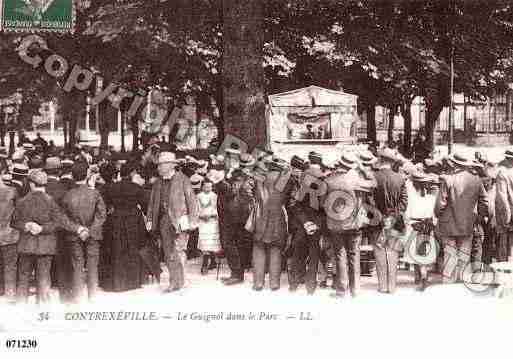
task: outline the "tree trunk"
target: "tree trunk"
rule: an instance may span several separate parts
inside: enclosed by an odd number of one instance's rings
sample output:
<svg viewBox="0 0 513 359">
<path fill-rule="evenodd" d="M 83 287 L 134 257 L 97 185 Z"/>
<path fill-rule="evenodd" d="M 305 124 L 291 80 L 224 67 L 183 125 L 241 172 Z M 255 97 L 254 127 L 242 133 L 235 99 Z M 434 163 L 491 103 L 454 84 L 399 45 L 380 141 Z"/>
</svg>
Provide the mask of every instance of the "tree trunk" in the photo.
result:
<svg viewBox="0 0 513 359">
<path fill-rule="evenodd" d="M 77 141 L 76 135 L 77 133 L 77 119 L 78 113 L 74 110 L 73 110 L 70 115 L 71 115 L 69 121 L 70 126 L 69 131 L 69 147 L 72 148 L 76 145 Z"/>
<path fill-rule="evenodd" d="M 266 139 L 266 127 L 264 93 L 264 71 L 262 67 L 264 34 L 263 27 L 263 3 L 259 0 L 223 0 L 223 33 L 224 37 L 223 52 L 223 102 L 225 134 L 230 134 L 245 142 L 250 150 L 256 146 L 264 144 Z"/>
<path fill-rule="evenodd" d="M 394 128 L 394 123 L 395 109 L 393 105 L 392 107 L 389 111 L 389 118 L 387 136 L 388 146 L 391 146 L 394 140 L 393 132 Z"/>
<path fill-rule="evenodd" d="M 107 107 L 108 106 L 106 101 L 99 102 L 98 117 L 98 123 L 100 135 L 100 148 L 107 151 L 109 144 L 108 142 L 109 138 L 110 127 L 109 125 L 110 119 L 108 118 Z"/>
<path fill-rule="evenodd" d="M 406 154 L 410 157 L 411 151 L 412 118 L 411 115 L 411 106 L 414 99 L 410 97 L 406 97 L 403 101 L 402 108 L 401 112 L 404 119 L 404 140 L 403 149 Z"/>
<path fill-rule="evenodd" d="M 426 139 L 429 146 L 432 152 L 434 149 L 434 134 L 437 122 L 439 118 L 441 112 L 443 108 L 442 102 L 435 99 L 426 99 L 426 122 L 425 126 L 426 134 Z"/>
<path fill-rule="evenodd" d="M 138 120 L 136 116 L 134 116 L 130 119 L 130 123 L 132 135 L 132 151 L 137 151 L 139 147 L 139 125 Z"/>
<path fill-rule="evenodd" d="M 366 118 L 367 126 L 367 139 L 373 143 L 375 143 L 377 140 L 375 114 L 376 114 L 375 109 L 376 103 L 371 103 L 373 104 L 368 104 L 366 107 L 367 119 Z"/>
</svg>

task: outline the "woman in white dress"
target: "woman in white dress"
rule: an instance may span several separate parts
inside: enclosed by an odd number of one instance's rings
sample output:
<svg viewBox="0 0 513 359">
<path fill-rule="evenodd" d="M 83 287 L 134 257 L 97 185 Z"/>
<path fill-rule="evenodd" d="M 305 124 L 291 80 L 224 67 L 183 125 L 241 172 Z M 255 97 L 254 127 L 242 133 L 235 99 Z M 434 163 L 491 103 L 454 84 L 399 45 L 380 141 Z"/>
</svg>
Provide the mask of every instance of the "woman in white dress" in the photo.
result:
<svg viewBox="0 0 513 359">
<path fill-rule="evenodd" d="M 203 261 L 201 269 L 201 273 L 204 275 L 208 273 L 208 267 L 209 259 L 215 260 L 215 253 L 221 251 L 221 246 L 219 232 L 219 225 L 217 207 L 217 196 L 215 192 L 213 192 L 213 186 L 211 182 L 205 179 L 202 186 L 202 191 L 197 196 L 200 207 L 199 221 L 200 220 L 198 229 L 199 231 L 198 248 L 203 252 Z"/>
</svg>

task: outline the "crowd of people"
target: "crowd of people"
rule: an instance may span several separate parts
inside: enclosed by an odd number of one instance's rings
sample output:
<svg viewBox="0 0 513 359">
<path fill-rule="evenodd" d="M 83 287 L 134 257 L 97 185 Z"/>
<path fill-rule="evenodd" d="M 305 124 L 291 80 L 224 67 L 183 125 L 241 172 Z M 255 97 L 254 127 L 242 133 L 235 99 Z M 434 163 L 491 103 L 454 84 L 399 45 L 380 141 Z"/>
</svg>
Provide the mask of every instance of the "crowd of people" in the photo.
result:
<svg viewBox="0 0 513 359">
<path fill-rule="evenodd" d="M 377 273 L 379 293 L 395 293 L 400 260 L 413 265 L 417 288 L 423 291 L 430 283 L 429 273 L 441 273 L 444 282 L 462 281 L 466 273 L 481 271 L 493 261 L 508 261 L 513 243 L 513 150 L 506 151 L 504 160 L 496 165 L 479 156 L 471 159 L 460 153 L 437 159 L 428 158 L 416 164 L 391 148 L 343 150 L 336 163 L 327 164 L 321 153 L 310 152 L 307 159 L 295 155 L 287 162 L 265 149 L 244 153 L 236 143 L 204 158 L 195 158 L 179 151 L 170 143 L 150 141 L 143 151 L 121 153 L 85 146 L 62 150 L 39 137 L 34 141 L 20 144 L 12 154 L 0 147 L 0 292 L 10 303 L 27 302 L 31 287 L 35 287 L 39 304 L 50 301 L 50 287 L 57 288 L 61 302 L 80 302 L 85 292 L 92 301 L 99 290 L 119 292 L 136 289 L 151 281 L 160 281 L 162 262 L 170 276 L 165 292 L 179 292 L 186 284 L 188 260 L 201 255 L 201 274 L 206 275 L 225 257 L 231 273 L 221 281 L 228 286 L 244 283 L 247 272 L 252 270 L 253 291 L 264 290 L 267 273 L 270 290 L 279 290 L 283 271 L 287 272 L 289 291 L 297 291 L 303 284 L 308 294 L 314 294 L 318 287 L 333 288 L 333 297 L 357 296 L 362 271 L 372 275 L 373 267 L 362 263 L 360 255 L 364 247 L 371 249 Z"/>
</svg>

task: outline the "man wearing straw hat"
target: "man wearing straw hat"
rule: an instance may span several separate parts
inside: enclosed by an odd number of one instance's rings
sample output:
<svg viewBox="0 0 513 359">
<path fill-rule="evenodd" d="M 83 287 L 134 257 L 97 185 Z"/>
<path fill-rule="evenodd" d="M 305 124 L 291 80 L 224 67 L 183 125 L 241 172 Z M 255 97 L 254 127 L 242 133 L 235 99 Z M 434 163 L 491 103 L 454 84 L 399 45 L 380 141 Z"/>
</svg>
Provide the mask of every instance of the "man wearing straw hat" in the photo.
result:
<svg viewBox="0 0 513 359">
<path fill-rule="evenodd" d="M 357 193 L 364 187 L 372 188 L 373 182 L 362 178 L 356 171 L 358 165 L 357 158 L 354 153 L 345 151 L 337 164 L 338 169 L 326 178 L 327 190 L 327 195 L 324 201 L 324 206 L 326 213 L 326 223 L 330 240 L 335 251 L 336 257 L 335 297 L 342 299 L 349 290 L 354 298 L 358 293 L 360 285 L 360 246 L 363 226 L 367 224 L 362 216 L 363 212 L 363 197 Z"/>
<path fill-rule="evenodd" d="M 392 169 L 397 161 L 396 152 L 389 148 L 384 148 L 378 154 L 379 160 L 378 169 L 375 173 L 375 177 L 377 184 L 374 194 L 375 203 L 384 218 L 383 222 L 384 230 L 380 232 L 378 238 L 374 244 L 374 252 L 378 277 L 379 292 L 384 293 L 394 293 L 396 286 L 397 270 L 399 255 L 398 249 L 396 243 L 397 238 L 393 236 L 394 230 L 400 232 L 404 231 L 404 227 L 403 214 L 406 210 L 408 203 L 408 196 L 404 176 L 396 172 Z"/>
<path fill-rule="evenodd" d="M 496 259 L 499 261 L 507 261 L 509 256 L 513 255 L 512 251 L 513 245 L 513 228 L 512 224 L 513 208 L 513 149 L 508 149 L 505 153 L 505 158 L 500 164 L 499 170 L 497 174 L 496 183 L 496 197 L 495 202 L 496 224 L 497 237 L 496 246 Z"/>
<path fill-rule="evenodd" d="M 444 259 L 443 280 L 450 283 L 463 279 L 464 270 L 471 270 L 469 265 L 474 225 L 474 210 L 477 206 L 477 214 L 484 219 L 488 214 L 487 195 L 482 180 L 470 172 L 470 167 L 474 164 L 464 154 L 456 153 L 448 158 L 454 168 L 452 174 L 440 176 L 440 189 L 435 206 L 435 215 L 439 218 L 435 231 L 442 242 Z"/>
<path fill-rule="evenodd" d="M 177 159 L 174 153 L 165 151 L 158 156 L 158 169 L 160 177 L 153 185 L 147 214 L 147 229 L 154 232 L 160 232 L 161 242 L 165 257 L 165 261 L 169 271 L 169 287 L 165 292 L 173 292 L 178 291 L 185 286 L 185 274 L 186 252 L 188 237 L 188 232 L 197 227 L 199 214 L 199 205 L 189 178 L 176 170 Z"/>
</svg>

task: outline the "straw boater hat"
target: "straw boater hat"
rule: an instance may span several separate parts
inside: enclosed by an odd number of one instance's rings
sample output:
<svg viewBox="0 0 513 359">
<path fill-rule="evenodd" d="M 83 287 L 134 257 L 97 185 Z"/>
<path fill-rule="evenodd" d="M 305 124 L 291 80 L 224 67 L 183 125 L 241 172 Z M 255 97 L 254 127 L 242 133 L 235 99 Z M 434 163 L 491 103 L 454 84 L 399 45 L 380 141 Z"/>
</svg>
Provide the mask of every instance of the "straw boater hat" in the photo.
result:
<svg viewBox="0 0 513 359">
<path fill-rule="evenodd" d="M 505 158 L 508 159 L 513 160 L 513 149 L 507 149 L 505 152 Z"/>
<path fill-rule="evenodd" d="M 23 143 L 22 146 L 24 150 L 29 151 L 35 150 L 35 146 L 31 143 L 26 142 L 28 143 Z"/>
<path fill-rule="evenodd" d="M 225 149 L 225 151 L 227 154 L 236 155 L 240 155 L 241 153 L 239 144 L 235 143 L 232 143 L 229 148 Z"/>
<path fill-rule="evenodd" d="M 47 170 L 51 170 L 60 169 L 61 167 L 61 161 L 59 157 L 48 157 L 45 162 L 45 166 L 44 169 Z"/>
<path fill-rule="evenodd" d="M 300 157 L 296 155 L 295 155 L 291 158 L 290 163 L 291 167 L 302 171 L 306 170 L 308 167 L 308 166 L 305 160 Z"/>
<path fill-rule="evenodd" d="M 473 166 L 473 162 L 469 160 L 469 159 L 465 154 L 461 153 L 455 153 L 449 156 L 449 160 L 455 164 L 462 166 L 469 167 Z"/>
<path fill-rule="evenodd" d="M 256 161 L 252 155 L 248 153 L 243 153 L 245 154 L 241 154 L 240 159 L 240 163 L 241 167 L 253 167 L 256 163 Z"/>
<path fill-rule="evenodd" d="M 343 152 L 338 162 L 337 163 L 337 167 L 342 167 L 346 169 L 353 169 L 357 167 L 358 165 L 358 160 L 356 156 L 353 152 L 346 151 L 344 152 Z"/>
<path fill-rule="evenodd" d="M 28 176 L 29 172 L 29 167 L 23 164 L 18 164 L 18 163 L 13 165 L 11 172 L 12 175 L 24 176 Z"/>
<path fill-rule="evenodd" d="M 267 166 L 268 170 L 273 171 L 282 171 L 287 167 L 287 163 L 283 160 L 278 158 L 274 158 L 273 160 L 267 163 Z"/>
<path fill-rule="evenodd" d="M 195 174 L 190 177 L 190 181 L 193 189 L 197 189 L 198 190 L 201 188 L 204 177 L 198 174 Z"/>
<path fill-rule="evenodd" d="M 322 155 L 319 153 L 314 151 L 310 151 L 308 155 L 308 160 L 309 160 L 311 164 L 322 165 L 323 161 Z"/>
<path fill-rule="evenodd" d="M 377 158 L 368 150 L 363 150 L 358 153 L 358 156 L 361 163 L 365 166 L 370 166 L 375 163 L 377 162 Z"/>
</svg>

